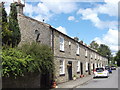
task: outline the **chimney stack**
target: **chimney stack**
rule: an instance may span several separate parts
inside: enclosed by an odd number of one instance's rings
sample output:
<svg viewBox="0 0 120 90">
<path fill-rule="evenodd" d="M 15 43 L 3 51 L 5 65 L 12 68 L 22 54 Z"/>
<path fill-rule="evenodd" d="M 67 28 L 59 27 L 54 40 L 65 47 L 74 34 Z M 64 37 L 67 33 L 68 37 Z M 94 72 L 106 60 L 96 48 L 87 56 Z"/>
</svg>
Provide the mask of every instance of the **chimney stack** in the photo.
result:
<svg viewBox="0 0 120 90">
<path fill-rule="evenodd" d="M 15 2 L 17 7 L 17 13 L 19 14 L 23 14 L 23 7 L 25 7 L 25 5 L 20 2 L 22 1 L 18 0 L 18 2 Z"/>
<path fill-rule="evenodd" d="M 79 38 L 78 37 L 74 37 L 74 40 L 79 41 Z"/>
</svg>

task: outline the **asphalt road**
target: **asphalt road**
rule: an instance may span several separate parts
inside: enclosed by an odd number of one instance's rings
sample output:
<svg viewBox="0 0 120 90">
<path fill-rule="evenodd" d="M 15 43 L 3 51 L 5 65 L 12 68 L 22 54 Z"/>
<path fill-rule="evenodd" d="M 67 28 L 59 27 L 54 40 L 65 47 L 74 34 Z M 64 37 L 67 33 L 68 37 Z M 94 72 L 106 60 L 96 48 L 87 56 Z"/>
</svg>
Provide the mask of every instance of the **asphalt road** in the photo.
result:
<svg viewBox="0 0 120 90">
<path fill-rule="evenodd" d="M 118 88 L 118 67 L 117 70 L 113 70 L 113 73 L 111 74 L 110 75 L 108 78 L 96 78 L 91 80 L 87 82 L 82 85 L 75 87 L 78 88 Z M 119 70 L 120 70 L 120 69 L 119 68 Z"/>
</svg>

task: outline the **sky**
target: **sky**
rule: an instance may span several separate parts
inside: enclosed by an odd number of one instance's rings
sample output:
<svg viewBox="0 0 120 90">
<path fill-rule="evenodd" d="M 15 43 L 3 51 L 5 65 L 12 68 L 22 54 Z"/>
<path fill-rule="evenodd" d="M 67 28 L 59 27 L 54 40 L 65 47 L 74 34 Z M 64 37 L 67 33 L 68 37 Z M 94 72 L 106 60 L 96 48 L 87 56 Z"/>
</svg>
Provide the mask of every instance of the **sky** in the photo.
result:
<svg viewBox="0 0 120 90">
<path fill-rule="evenodd" d="M 27 16 L 31 17 L 40 21 L 45 20 L 45 23 L 49 24 L 58 30 L 67 35 L 71 37 L 77 37 L 85 43 L 89 45 L 93 40 L 97 42 L 99 44 L 105 44 L 109 46 L 113 54 L 115 54 L 118 50 L 118 32 L 118 3 L 120 0 L 25 0 L 25 1 L 24 14 Z M 17 0 L 9 0 L 0 0 L 6 2 L 5 4 L 7 13 L 9 13 L 9 3 Z M 22 0 L 21 1 L 23 4 L 24 2 L 23 0 Z"/>
</svg>

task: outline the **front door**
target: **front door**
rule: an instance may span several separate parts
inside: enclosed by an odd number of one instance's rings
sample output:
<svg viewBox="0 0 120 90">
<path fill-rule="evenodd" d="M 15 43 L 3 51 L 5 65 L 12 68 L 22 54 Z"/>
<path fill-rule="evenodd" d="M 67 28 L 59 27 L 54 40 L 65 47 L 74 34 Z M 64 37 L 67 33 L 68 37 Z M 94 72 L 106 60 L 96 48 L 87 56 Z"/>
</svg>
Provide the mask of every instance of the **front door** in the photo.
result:
<svg viewBox="0 0 120 90">
<path fill-rule="evenodd" d="M 91 74 L 90 71 L 90 63 L 88 63 L 88 74 L 90 75 Z"/>
<path fill-rule="evenodd" d="M 93 72 L 94 74 L 95 67 L 94 62 L 93 65 Z"/>
<path fill-rule="evenodd" d="M 81 75 L 83 75 L 83 63 L 82 62 L 80 63 Z"/>
<path fill-rule="evenodd" d="M 68 79 L 71 80 L 72 80 L 72 61 L 68 61 Z"/>
</svg>

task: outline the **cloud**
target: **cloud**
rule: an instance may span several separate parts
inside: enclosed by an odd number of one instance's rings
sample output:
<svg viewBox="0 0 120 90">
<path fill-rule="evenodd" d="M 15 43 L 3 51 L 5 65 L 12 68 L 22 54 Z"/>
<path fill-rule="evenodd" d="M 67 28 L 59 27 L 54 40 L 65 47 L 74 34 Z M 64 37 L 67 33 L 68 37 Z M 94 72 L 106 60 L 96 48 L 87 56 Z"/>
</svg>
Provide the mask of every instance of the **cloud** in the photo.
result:
<svg viewBox="0 0 120 90">
<path fill-rule="evenodd" d="M 53 14 L 49 11 L 48 6 L 47 8 L 44 4 L 40 3 L 39 3 L 35 6 L 34 6 L 31 4 L 26 3 L 26 8 L 25 6 L 24 12 L 26 15 L 38 20 L 41 21 L 44 19 L 46 21 L 47 21 L 51 18 Z"/>
<path fill-rule="evenodd" d="M 70 2 L 73 0 L 68 0 L 68 2 L 64 2 L 64 0 L 41 0 L 42 4 L 43 4 L 49 8 L 49 10 L 56 14 L 63 13 L 70 13 L 77 9 L 76 3 L 74 2 Z"/>
<path fill-rule="evenodd" d="M 82 9 L 80 8 L 77 12 L 78 16 L 79 14 L 83 15 L 81 17 L 81 19 L 86 20 L 90 20 L 93 24 L 94 26 L 101 29 L 108 28 L 117 29 L 117 24 L 118 26 L 117 21 L 111 21 L 107 20 L 109 21 L 104 21 L 99 18 L 98 15 L 101 14 L 105 14 L 109 16 L 113 16 L 117 17 L 118 15 L 118 1 L 120 1 L 120 0 L 114 0 L 116 1 L 108 0 L 104 0 L 105 2 L 105 4 L 100 4 L 95 6 L 97 7 L 91 8 Z"/>
<path fill-rule="evenodd" d="M 118 41 L 119 37 L 118 36 L 118 30 L 109 29 L 108 32 L 101 37 L 98 37 L 94 38 L 94 42 L 95 41 L 99 44 L 104 44 L 108 45 L 113 53 L 118 51 Z M 119 33 L 120 33 L 120 32 L 119 31 Z"/>
<path fill-rule="evenodd" d="M 37 6 L 34 6 L 31 4 L 26 3 L 26 6 L 24 12 L 31 17 L 37 19 L 38 20 L 42 20 L 44 17 L 45 21 L 49 21 L 50 18 L 57 14 L 65 13 L 65 14 L 73 12 L 77 9 L 77 7 L 76 3 L 72 2 L 62 2 L 65 0 L 56 0 L 58 1 L 54 0 L 48 0 L 50 1 L 46 0 L 41 0 L 41 2 L 39 2 Z M 71 1 L 73 0 L 68 0 Z M 33 15 L 36 14 L 35 16 Z"/>
<path fill-rule="evenodd" d="M 69 16 L 68 19 L 70 21 L 74 21 L 75 19 L 75 17 L 73 16 Z"/>
<path fill-rule="evenodd" d="M 99 12 L 97 13 L 108 14 L 110 16 L 118 16 L 118 3 L 120 0 L 113 0 L 115 1 L 111 0 L 105 0 L 103 1 L 107 4 L 101 5 L 100 5 L 95 9 Z"/>
<path fill-rule="evenodd" d="M 77 5 L 74 1 L 73 3 L 72 0 L 68 0 L 68 2 L 64 2 L 64 0 L 39 0 L 37 3 L 37 5 L 33 5 L 32 3 L 28 3 L 28 1 L 25 5 L 24 12 L 26 15 L 39 20 L 43 19 L 43 18 L 47 21 L 53 16 L 57 14 L 65 13 L 66 14 L 73 12 L 77 9 Z M 9 9 L 9 5 L 7 5 L 7 10 L 6 8 L 8 15 L 10 10 Z M 8 1 L 9 4 L 14 1 L 12 0 Z M 24 3 L 23 0 L 20 2 Z M 16 1 L 18 0 L 13 0 Z"/>
<path fill-rule="evenodd" d="M 60 26 L 56 28 L 57 30 L 65 34 L 67 34 L 67 32 L 65 28 L 61 26 Z"/>
</svg>

